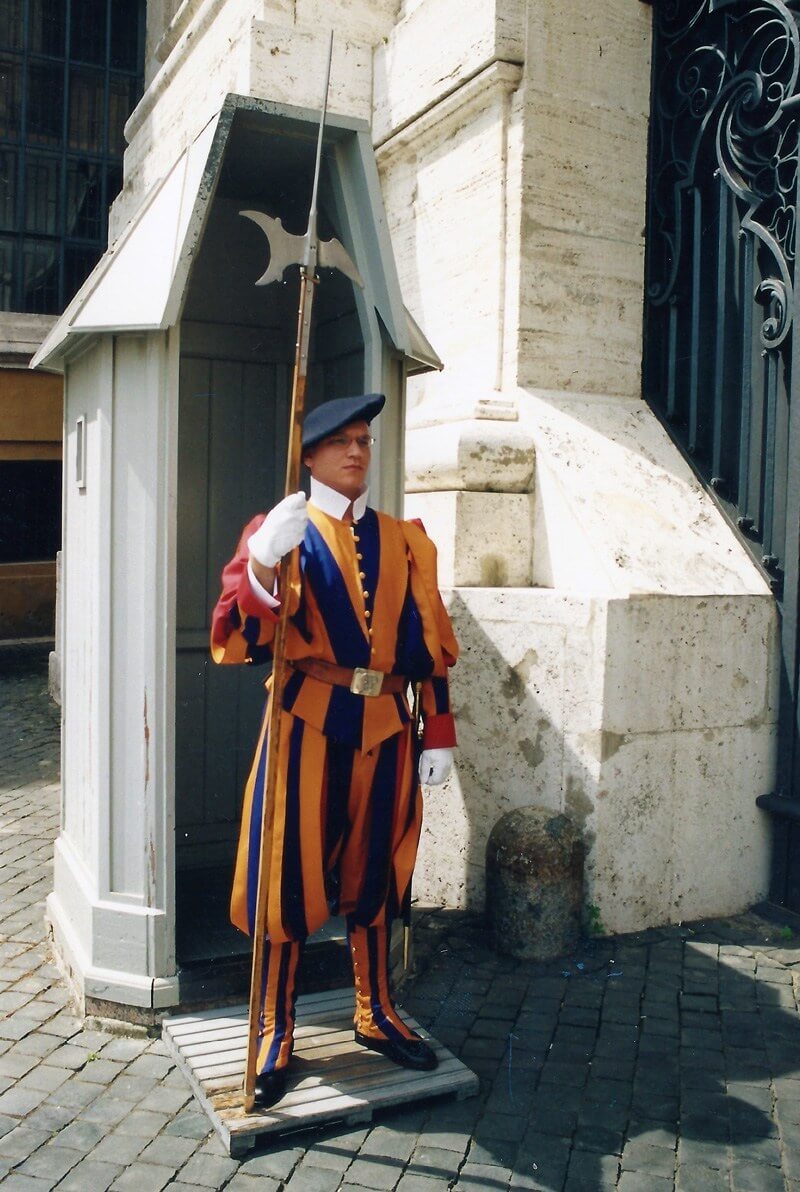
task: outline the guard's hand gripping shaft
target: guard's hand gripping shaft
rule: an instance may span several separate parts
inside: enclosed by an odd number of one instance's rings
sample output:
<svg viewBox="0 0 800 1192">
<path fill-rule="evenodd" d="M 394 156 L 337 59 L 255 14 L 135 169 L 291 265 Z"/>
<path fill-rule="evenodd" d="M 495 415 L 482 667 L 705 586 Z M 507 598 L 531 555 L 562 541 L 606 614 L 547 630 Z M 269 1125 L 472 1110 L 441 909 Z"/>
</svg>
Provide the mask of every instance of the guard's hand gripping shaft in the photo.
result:
<svg viewBox="0 0 800 1192">
<path fill-rule="evenodd" d="M 251 557 L 265 567 L 274 568 L 278 561 L 303 540 L 308 522 L 307 498 L 304 493 L 298 492 L 286 497 L 270 511 L 261 526 L 248 540 L 248 546 Z"/>
</svg>

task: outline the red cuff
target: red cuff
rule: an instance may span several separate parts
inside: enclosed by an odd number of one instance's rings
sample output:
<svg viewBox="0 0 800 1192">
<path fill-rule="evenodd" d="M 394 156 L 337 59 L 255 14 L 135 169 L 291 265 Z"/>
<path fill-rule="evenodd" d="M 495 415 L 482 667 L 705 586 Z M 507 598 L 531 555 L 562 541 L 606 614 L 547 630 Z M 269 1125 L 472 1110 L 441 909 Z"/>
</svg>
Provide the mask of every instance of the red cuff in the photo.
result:
<svg viewBox="0 0 800 1192">
<path fill-rule="evenodd" d="M 245 568 L 240 579 L 236 595 L 236 601 L 241 611 L 247 616 L 252 616 L 276 623 L 279 619 L 279 609 L 273 609 L 261 600 L 252 589 L 247 568 Z"/>
<path fill-rule="evenodd" d="M 457 745 L 454 717 L 450 712 L 425 717 L 424 722 L 422 745 L 423 749 L 452 748 Z"/>
</svg>

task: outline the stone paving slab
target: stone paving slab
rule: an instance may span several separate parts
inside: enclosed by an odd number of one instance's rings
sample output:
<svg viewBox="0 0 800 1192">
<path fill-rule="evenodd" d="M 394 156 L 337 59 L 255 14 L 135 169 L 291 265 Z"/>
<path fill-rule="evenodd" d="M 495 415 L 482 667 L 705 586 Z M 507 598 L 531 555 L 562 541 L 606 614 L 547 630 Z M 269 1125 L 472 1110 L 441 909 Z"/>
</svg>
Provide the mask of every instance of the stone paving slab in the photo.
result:
<svg viewBox="0 0 800 1192">
<path fill-rule="evenodd" d="M 481 1076 L 481 1095 L 464 1103 L 421 1105 L 385 1113 L 365 1128 L 335 1127 L 259 1149 L 241 1163 L 229 1158 L 159 1040 L 131 1032 L 84 1029 L 49 953 L 42 917 L 52 880 L 52 848 L 59 821 L 59 713 L 47 696 L 47 650 L 0 647 L 0 1185 L 5 1189 L 71 1192 L 150 1192 L 225 1189 L 234 1192 L 331 1192 L 385 1189 L 389 1192 L 504 1191 L 585 1192 L 616 1188 L 624 1192 L 800 1192 L 800 935 L 753 912 L 731 919 L 650 931 L 631 937 L 586 941 L 574 955 L 549 964 L 521 964 L 488 951 L 480 923 L 463 914 L 419 913 L 415 942 L 421 970 L 402 998 L 412 1014 Z"/>
</svg>

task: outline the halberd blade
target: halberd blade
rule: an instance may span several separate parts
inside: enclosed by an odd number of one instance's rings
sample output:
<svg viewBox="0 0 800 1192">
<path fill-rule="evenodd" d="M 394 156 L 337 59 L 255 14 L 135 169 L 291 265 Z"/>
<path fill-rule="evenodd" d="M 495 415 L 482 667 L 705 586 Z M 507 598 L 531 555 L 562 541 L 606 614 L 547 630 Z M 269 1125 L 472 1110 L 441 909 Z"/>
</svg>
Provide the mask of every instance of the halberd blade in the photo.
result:
<svg viewBox="0 0 800 1192">
<path fill-rule="evenodd" d="M 292 234 L 285 231 L 280 218 L 268 216 L 264 213 L 252 210 L 242 210 L 240 214 L 256 223 L 266 235 L 269 244 L 270 256 L 268 267 L 261 277 L 253 284 L 258 285 L 265 285 L 281 279 L 286 268 L 293 264 L 301 264 L 304 258 L 305 236 Z"/>
<path fill-rule="evenodd" d="M 320 241 L 318 247 L 318 263 L 320 267 L 334 268 L 339 270 L 363 290 L 364 282 L 355 264 L 339 240 L 334 238 L 327 241 Z"/>
</svg>

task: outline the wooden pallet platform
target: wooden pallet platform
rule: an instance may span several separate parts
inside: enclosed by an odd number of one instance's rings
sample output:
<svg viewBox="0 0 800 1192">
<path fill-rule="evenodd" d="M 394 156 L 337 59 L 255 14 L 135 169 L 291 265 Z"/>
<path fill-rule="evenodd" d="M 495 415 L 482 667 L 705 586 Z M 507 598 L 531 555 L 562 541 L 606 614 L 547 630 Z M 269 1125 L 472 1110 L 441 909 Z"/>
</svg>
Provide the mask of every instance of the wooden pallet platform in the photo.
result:
<svg viewBox="0 0 800 1192">
<path fill-rule="evenodd" d="M 229 1007 L 164 1019 L 163 1038 L 232 1158 L 244 1154 L 261 1138 L 272 1141 L 285 1134 L 337 1121 L 353 1124 L 369 1121 L 376 1109 L 447 1095 L 462 1099 L 478 1092 L 478 1077 L 399 1008 L 405 1022 L 429 1041 L 437 1053 L 439 1065 L 432 1073 L 404 1070 L 382 1056 L 356 1045 L 353 1036 L 354 995 L 351 987 L 298 997 L 294 1053 L 286 1092 L 280 1103 L 249 1115 L 244 1112 L 242 1090 L 247 1031 L 247 1006 Z"/>
</svg>

